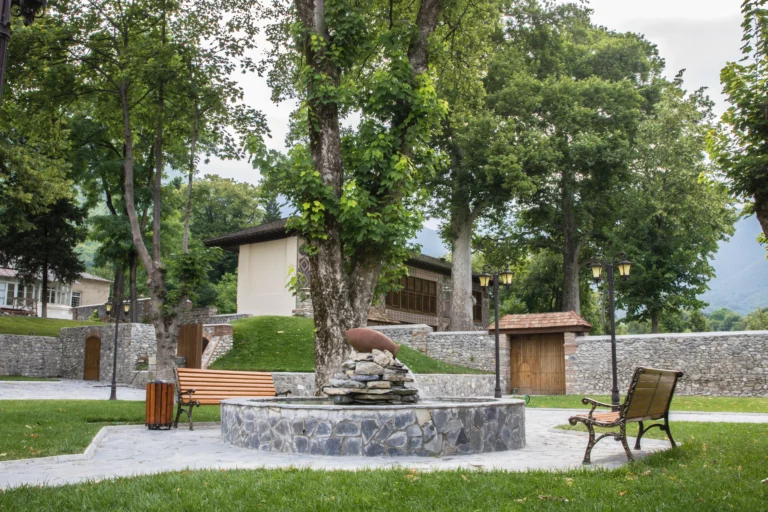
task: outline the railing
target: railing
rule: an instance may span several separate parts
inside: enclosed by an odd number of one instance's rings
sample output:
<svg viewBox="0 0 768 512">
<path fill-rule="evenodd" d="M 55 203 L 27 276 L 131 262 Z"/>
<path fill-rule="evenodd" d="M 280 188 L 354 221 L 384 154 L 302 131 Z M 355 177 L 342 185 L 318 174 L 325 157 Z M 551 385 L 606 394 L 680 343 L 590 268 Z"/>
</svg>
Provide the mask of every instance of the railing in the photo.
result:
<svg viewBox="0 0 768 512">
<path fill-rule="evenodd" d="M 37 309 L 38 299 L 16 297 L 11 299 L 11 304 L 0 305 L 0 309 L 3 309 L 12 314 L 20 314 L 36 316 L 37 314 Z"/>
</svg>

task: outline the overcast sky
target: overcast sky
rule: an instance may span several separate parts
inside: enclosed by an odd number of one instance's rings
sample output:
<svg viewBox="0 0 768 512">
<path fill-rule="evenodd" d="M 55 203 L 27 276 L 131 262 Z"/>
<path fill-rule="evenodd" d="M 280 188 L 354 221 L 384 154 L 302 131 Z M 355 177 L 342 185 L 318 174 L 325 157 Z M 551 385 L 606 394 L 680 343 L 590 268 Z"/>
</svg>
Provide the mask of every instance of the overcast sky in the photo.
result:
<svg viewBox="0 0 768 512">
<path fill-rule="evenodd" d="M 738 60 L 740 56 L 741 34 L 740 0 L 593 0 L 588 3 L 594 11 L 593 19 L 596 23 L 617 31 L 628 31 L 644 34 L 646 38 L 657 45 L 661 56 L 666 60 L 666 74 L 671 78 L 681 69 L 686 68 L 685 85 L 688 90 L 694 90 L 705 85 L 715 103 L 718 115 L 726 108 L 719 81 L 719 72 L 726 62 Z M 271 102 L 269 88 L 264 80 L 252 74 L 241 78 L 247 104 L 265 113 L 273 137 L 267 141 L 268 147 L 283 150 L 289 115 L 295 104 L 285 103 L 277 105 Z M 212 173 L 256 184 L 259 180 L 259 174 L 246 161 L 234 162 L 212 160 L 209 164 L 201 166 L 202 173 Z"/>
</svg>

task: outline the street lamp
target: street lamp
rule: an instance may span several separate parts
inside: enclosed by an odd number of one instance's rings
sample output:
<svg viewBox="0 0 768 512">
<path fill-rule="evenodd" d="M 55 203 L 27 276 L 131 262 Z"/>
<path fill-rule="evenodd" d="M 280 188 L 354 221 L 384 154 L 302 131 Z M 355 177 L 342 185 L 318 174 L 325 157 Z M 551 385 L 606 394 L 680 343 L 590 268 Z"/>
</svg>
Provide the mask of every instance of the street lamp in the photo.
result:
<svg viewBox="0 0 768 512">
<path fill-rule="evenodd" d="M 598 259 L 593 260 L 591 267 L 593 279 L 595 283 L 599 283 L 602 276 L 602 266 L 606 267 L 609 290 L 609 299 L 611 342 L 612 370 L 612 404 L 614 412 L 618 410 L 620 403 L 620 399 L 618 387 L 615 323 L 614 282 L 614 267 L 616 267 L 622 280 L 625 280 L 629 278 L 632 262 L 628 260 L 625 253 L 618 253 L 613 261 L 602 261 Z"/>
<path fill-rule="evenodd" d="M 7 53 L 7 49 L 11 36 L 10 26 L 12 15 L 23 16 L 25 25 L 30 25 L 34 20 L 36 16 L 43 16 L 47 4 L 47 0 L 0 0 L 0 100 L 1 102 L 4 79 L 5 64 Z M 12 13 L 12 5 L 17 6 L 19 11 Z"/>
<path fill-rule="evenodd" d="M 119 310 L 115 316 L 115 333 L 113 351 L 113 367 L 111 387 L 111 392 L 109 400 L 117 400 L 116 391 L 117 384 L 116 383 L 117 359 L 117 346 L 118 338 L 119 316 Z M 109 300 L 105 305 L 105 308 L 108 315 L 111 313 L 113 300 Z M 130 311 L 130 304 L 123 304 L 123 309 L 126 314 Z"/>
<path fill-rule="evenodd" d="M 495 370 L 496 374 L 495 387 L 495 398 L 502 398 L 502 393 L 500 383 L 499 328 L 499 307 L 498 298 L 499 294 L 498 289 L 500 280 L 504 286 L 509 286 L 512 282 L 513 274 L 509 269 L 501 270 L 495 270 L 490 273 L 488 269 L 484 269 L 483 273 L 479 277 L 481 287 L 486 288 L 489 286 L 491 279 L 493 279 L 495 318 Z"/>
</svg>

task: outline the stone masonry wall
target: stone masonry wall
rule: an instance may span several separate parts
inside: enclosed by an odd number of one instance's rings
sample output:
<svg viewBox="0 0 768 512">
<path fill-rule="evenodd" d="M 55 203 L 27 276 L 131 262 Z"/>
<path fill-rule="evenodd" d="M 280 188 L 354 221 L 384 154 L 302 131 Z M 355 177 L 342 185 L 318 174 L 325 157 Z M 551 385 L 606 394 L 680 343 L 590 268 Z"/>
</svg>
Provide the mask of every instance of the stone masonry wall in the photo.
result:
<svg viewBox="0 0 768 512">
<path fill-rule="evenodd" d="M 482 331 L 475 331 L 433 332 L 429 326 L 416 324 L 404 326 L 377 326 L 371 328 L 379 331 L 388 336 L 398 343 L 404 344 L 433 358 L 447 363 L 454 364 L 491 372 L 495 372 L 495 343 L 494 336 Z M 500 336 L 500 372 L 501 388 L 504 393 L 509 393 L 509 354 L 510 346 L 507 336 Z"/>
<path fill-rule="evenodd" d="M 691 333 L 617 336 L 617 363 L 620 394 L 626 393 L 634 369 L 638 366 L 648 366 L 657 368 L 681 370 L 686 374 L 679 382 L 676 393 L 682 395 L 738 396 L 768 396 L 768 331 L 748 331 L 742 332 Z M 568 394 L 609 394 L 611 390 L 611 353 L 609 335 L 566 338 L 565 350 L 566 364 L 566 389 Z"/>
<path fill-rule="evenodd" d="M 113 360 L 113 353 L 115 330 L 114 324 L 105 324 L 98 326 L 67 328 L 61 329 L 60 338 L 62 346 L 61 367 L 60 375 L 65 378 L 82 379 L 84 370 L 85 341 L 87 337 L 94 336 L 99 337 L 101 341 L 99 380 L 111 380 Z M 117 381 L 121 383 L 131 383 L 136 376 L 137 362 L 154 356 L 156 349 L 156 340 L 153 326 L 145 324 L 119 324 L 118 335 Z M 150 366 L 150 370 L 155 369 Z"/>
<path fill-rule="evenodd" d="M 4 334 L 0 336 L 0 375 L 17 375 L 31 377 L 60 377 L 60 371 L 62 351 L 62 346 L 59 338 L 35 336 L 9 335 Z"/>
</svg>

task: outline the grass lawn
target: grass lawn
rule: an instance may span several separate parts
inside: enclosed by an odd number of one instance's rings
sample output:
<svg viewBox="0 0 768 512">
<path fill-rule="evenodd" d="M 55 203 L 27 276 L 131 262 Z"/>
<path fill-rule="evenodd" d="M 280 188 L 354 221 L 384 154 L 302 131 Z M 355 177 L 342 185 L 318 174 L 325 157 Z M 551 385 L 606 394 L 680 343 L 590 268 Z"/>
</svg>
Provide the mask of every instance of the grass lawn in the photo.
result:
<svg viewBox="0 0 768 512">
<path fill-rule="evenodd" d="M 676 435 L 683 444 L 679 449 L 655 454 L 639 462 L 614 470 L 515 473 L 461 471 L 424 473 L 414 470 L 339 471 L 329 472 L 293 469 L 284 470 L 188 471 L 56 487 L 29 487 L 0 492 L 0 509 L 5 511 L 116 510 L 134 511 L 241 510 L 314 510 L 321 511 L 410 510 L 414 511 L 543 510 L 597 511 L 620 510 L 687 511 L 750 511 L 767 510 L 768 486 L 760 483 L 768 474 L 768 425 L 677 423 Z"/>
<path fill-rule="evenodd" d="M 71 327 L 76 327 L 92 325 L 100 325 L 100 322 L 86 321 L 79 321 L 56 319 L 49 319 L 33 317 L 11 316 L 0 316 L 0 334 L 32 335 L 43 336 L 58 337 L 60 328 Z"/>
<path fill-rule="evenodd" d="M 260 316 L 243 319 L 233 322 L 233 349 L 213 363 L 210 368 L 218 370 L 229 370 L 314 372 L 314 325 L 312 319 L 296 317 Z M 489 373 L 478 370 L 440 362 L 402 345 L 398 357 L 416 373 Z"/>
<path fill-rule="evenodd" d="M 110 401 L 76 400 L 64 401 L 2 400 L 0 404 L 0 461 L 27 458 L 42 457 L 83 452 L 100 429 L 107 425 L 134 424 L 144 424 L 145 402 L 131 401 Z M 219 421 L 220 407 L 204 406 L 195 409 L 194 416 L 195 422 Z"/>
<path fill-rule="evenodd" d="M 761 413 L 768 413 L 768 397 L 721 397 L 699 396 L 680 396 L 676 395 L 673 399 L 671 406 L 672 411 L 734 412 Z M 583 405 L 581 401 L 582 395 L 554 395 L 552 396 L 532 396 L 530 402 L 527 407 L 534 408 L 578 408 L 588 410 L 588 406 Z M 604 403 L 611 403 L 611 398 L 607 395 L 596 395 L 590 397 Z M 626 397 L 622 394 L 622 400 Z"/>
<path fill-rule="evenodd" d="M 13 375 L 9 376 L 4 376 L 0 375 L 0 381 L 34 381 L 57 382 L 60 380 L 59 379 L 51 378 L 34 377 L 16 376 Z"/>
</svg>

